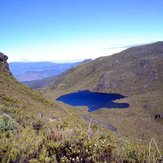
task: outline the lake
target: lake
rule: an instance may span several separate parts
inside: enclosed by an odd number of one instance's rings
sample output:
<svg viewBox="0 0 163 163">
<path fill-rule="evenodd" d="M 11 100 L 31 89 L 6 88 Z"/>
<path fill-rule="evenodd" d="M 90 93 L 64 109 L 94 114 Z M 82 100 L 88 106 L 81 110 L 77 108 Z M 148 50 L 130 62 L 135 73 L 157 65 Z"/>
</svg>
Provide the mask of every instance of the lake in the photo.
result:
<svg viewBox="0 0 163 163">
<path fill-rule="evenodd" d="M 113 101 L 127 97 L 120 94 L 112 93 L 107 93 L 91 92 L 88 90 L 81 90 L 83 91 L 79 91 L 63 95 L 56 99 L 58 101 L 60 101 L 66 104 L 68 104 L 74 106 L 84 106 L 88 107 L 88 111 L 90 112 L 95 111 L 102 108 L 109 108 L 107 109 L 120 108 L 118 109 L 128 108 L 129 106 L 129 104 L 127 103 L 117 103 Z"/>
</svg>

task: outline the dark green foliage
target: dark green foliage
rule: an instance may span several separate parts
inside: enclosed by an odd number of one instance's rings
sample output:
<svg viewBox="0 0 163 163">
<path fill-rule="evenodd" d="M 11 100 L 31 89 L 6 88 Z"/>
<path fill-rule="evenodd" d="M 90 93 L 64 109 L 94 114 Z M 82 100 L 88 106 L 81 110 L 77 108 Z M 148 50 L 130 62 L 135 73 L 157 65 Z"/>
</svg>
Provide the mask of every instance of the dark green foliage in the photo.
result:
<svg viewBox="0 0 163 163">
<path fill-rule="evenodd" d="M 110 162 L 112 159 L 113 161 L 113 155 L 112 151 L 114 150 L 114 146 L 111 144 L 114 142 L 109 142 L 108 139 L 103 139 L 105 140 L 99 139 L 90 139 L 92 140 L 84 139 L 77 139 L 69 141 L 68 141 L 63 144 L 61 144 L 57 147 L 51 148 L 56 154 L 56 159 L 57 157 L 58 162 L 95 162 Z"/>
</svg>

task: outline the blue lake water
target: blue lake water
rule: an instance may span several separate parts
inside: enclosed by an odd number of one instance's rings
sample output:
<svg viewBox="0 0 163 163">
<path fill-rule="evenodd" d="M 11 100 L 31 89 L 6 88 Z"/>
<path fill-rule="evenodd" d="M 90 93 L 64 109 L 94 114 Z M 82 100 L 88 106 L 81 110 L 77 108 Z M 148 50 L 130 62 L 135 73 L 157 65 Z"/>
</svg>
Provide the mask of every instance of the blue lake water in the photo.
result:
<svg viewBox="0 0 163 163">
<path fill-rule="evenodd" d="M 127 97 L 120 94 L 110 93 L 105 93 L 91 92 L 87 90 L 82 90 L 84 91 L 80 91 L 67 94 L 63 95 L 56 99 L 58 101 L 65 102 L 63 103 L 68 104 L 74 106 L 84 106 L 88 107 L 88 111 L 90 112 L 95 111 L 102 108 L 120 108 L 118 109 L 128 108 L 129 106 L 129 104 L 127 103 L 117 103 L 113 101 L 115 100 L 124 98 Z"/>
</svg>

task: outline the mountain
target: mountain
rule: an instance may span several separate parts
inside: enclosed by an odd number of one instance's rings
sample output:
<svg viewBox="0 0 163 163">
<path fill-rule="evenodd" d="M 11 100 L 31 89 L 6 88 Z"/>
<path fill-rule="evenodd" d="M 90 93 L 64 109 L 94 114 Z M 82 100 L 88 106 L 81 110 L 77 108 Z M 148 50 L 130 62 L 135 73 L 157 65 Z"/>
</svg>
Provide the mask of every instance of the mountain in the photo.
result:
<svg viewBox="0 0 163 163">
<path fill-rule="evenodd" d="M 44 93 L 48 98 L 55 99 L 64 94 L 72 92 L 79 90 L 90 90 L 90 91 L 119 93 L 128 97 L 122 100 L 118 100 L 118 102 L 124 102 L 129 103 L 130 107 L 126 109 L 101 109 L 92 113 L 88 113 L 86 109 L 75 109 L 82 114 L 84 119 L 93 119 L 95 123 L 100 123 L 104 126 L 112 126 L 117 132 L 117 134 L 128 138 L 132 140 L 141 140 L 149 144 L 150 140 L 154 137 L 157 136 L 159 144 L 159 147 L 163 148 L 163 140 L 162 136 L 163 130 L 163 123 L 162 118 L 156 119 L 157 115 L 162 115 L 163 111 L 163 100 L 162 102 L 163 93 L 163 42 L 156 42 L 156 43 L 134 47 L 130 48 L 119 53 L 114 54 L 110 56 L 102 57 L 96 59 L 88 63 L 82 64 L 75 68 L 71 69 L 64 73 L 54 78 L 48 86 L 42 89 L 42 93 Z"/>
<path fill-rule="evenodd" d="M 61 63 L 43 62 L 11 62 L 9 65 L 10 69 L 12 73 L 15 77 L 17 80 L 22 82 L 25 81 L 29 81 L 38 80 L 52 76 L 55 76 L 73 67 L 77 66 L 80 62 L 72 63 Z"/>
<path fill-rule="evenodd" d="M 46 162 L 48 163 L 55 162 L 59 163 L 64 162 L 71 163 L 82 162 L 103 162 L 131 160 L 127 155 L 128 149 L 124 145 L 124 155 L 122 159 L 117 151 L 122 149 L 115 140 L 118 140 L 115 135 L 105 128 L 98 124 L 94 124 L 88 118 L 88 123 L 81 115 L 81 114 L 71 107 L 63 105 L 59 103 L 44 97 L 40 92 L 31 90 L 31 89 L 15 80 L 10 71 L 7 61 L 8 57 L 0 52 L 0 162 L 5 163 L 7 162 L 18 163 L 26 162 L 24 163 Z M 141 150 L 132 160 L 136 160 L 136 159 L 140 160 L 139 154 L 144 152 L 142 151 L 146 149 L 145 146 L 137 143 Z M 130 147 L 135 149 L 133 142 Z M 145 160 L 148 155 L 143 155 Z"/>
<path fill-rule="evenodd" d="M 148 159 L 162 161 L 160 150 L 158 152 L 158 148 L 162 149 L 162 133 L 163 129 L 162 125 L 162 121 L 151 118 L 155 113 L 161 110 L 163 105 L 162 100 L 162 92 L 157 91 L 139 95 L 134 95 L 125 99 L 129 103 L 131 107 L 125 110 L 100 110 L 92 113 L 88 113 L 85 108 L 81 107 L 78 109 L 61 103 L 56 101 L 51 97 L 47 98 L 48 96 L 44 97 L 39 91 L 34 91 L 15 80 L 10 71 L 7 61 L 8 57 L 0 52 L 0 136 L 0 162 L 4 163 L 7 162 L 19 163 L 26 162 L 49 162 L 68 162 L 66 163 L 86 162 L 147 162 Z M 152 137 L 150 145 L 148 149 L 148 144 L 151 137 Z M 91 63 L 83 63 L 81 67 Z M 158 143 L 157 148 L 153 146 L 152 141 L 154 145 Z M 76 78 L 80 77 L 79 73 Z M 51 93 L 56 94 L 53 90 Z M 157 140 L 154 136 L 156 135 L 157 135 Z M 61 75 L 64 76 L 66 73 Z"/>
<path fill-rule="evenodd" d="M 100 57 L 93 61 L 72 69 L 63 74 L 59 75 L 54 81 L 54 82 L 50 84 L 49 88 L 53 90 L 65 91 L 83 89 L 90 89 L 96 91 L 100 91 L 115 92 L 122 93 L 127 95 L 131 94 L 140 93 L 148 91 L 152 91 L 154 89 L 163 89 L 163 84 L 162 86 L 163 80 L 163 42 L 157 42 L 157 43 L 130 48 L 114 55 L 106 57 Z"/>
</svg>

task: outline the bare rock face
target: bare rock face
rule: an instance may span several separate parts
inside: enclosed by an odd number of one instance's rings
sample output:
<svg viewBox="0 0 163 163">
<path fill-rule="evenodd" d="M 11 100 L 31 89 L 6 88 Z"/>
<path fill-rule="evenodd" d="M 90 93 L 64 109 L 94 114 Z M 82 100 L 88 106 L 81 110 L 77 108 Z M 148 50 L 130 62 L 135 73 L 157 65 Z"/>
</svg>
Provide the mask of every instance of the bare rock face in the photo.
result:
<svg viewBox="0 0 163 163">
<path fill-rule="evenodd" d="M 8 57 L 2 53 L 0 51 L 0 72 L 5 72 L 5 71 L 10 73 L 9 68 L 7 61 Z"/>
</svg>

